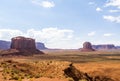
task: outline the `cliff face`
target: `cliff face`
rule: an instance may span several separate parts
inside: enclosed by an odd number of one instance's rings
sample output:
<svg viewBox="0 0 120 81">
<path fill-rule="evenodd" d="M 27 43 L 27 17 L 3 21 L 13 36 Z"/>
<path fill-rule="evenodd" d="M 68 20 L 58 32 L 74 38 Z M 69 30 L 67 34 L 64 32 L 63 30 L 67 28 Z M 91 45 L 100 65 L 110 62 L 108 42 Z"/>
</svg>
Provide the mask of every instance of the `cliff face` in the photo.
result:
<svg viewBox="0 0 120 81">
<path fill-rule="evenodd" d="M 11 39 L 12 43 L 11 41 L 11 45 L 10 49 L 15 49 L 19 51 L 22 55 L 26 55 L 37 54 L 45 54 L 36 48 L 35 39 L 22 37 L 20 36 L 17 37 L 15 37 Z"/>
<path fill-rule="evenodd" d="M 16 38 L 12 38 L 11 47 L 11 49 L 15 49 L 19 50 L 24 49 L 36 49 L 35 40 L 31 38 L 19 37 L 14 37 Z"/>
</svg>

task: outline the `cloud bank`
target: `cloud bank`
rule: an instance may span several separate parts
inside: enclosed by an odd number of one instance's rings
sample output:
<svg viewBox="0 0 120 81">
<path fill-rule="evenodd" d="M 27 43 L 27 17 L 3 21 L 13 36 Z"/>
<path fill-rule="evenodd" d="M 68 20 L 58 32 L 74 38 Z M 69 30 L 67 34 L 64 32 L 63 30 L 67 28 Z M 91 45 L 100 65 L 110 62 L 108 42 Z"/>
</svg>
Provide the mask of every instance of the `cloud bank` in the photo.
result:
<svg viewBox="0 0 120 81">
<path fill-rule="evenodd" d="M 44 28 L 40 30 L 30 29 L 25 32 L 20 31 L 20 30 L 4 29 L 0 29 L 0 40 L 6 40 L 10 41 L 12 37 L 21 36 L 30 37 L 36 39 L 36 41 L 45 43 L 46 46 L 50 48 L 62 48 L 66 49 L 71 48 L 69 49 L 75 48 L 79 48 L 81 44 L 81 42 L 78 38 L 74 37 L 74 31 L 69 29 L 61 29 L 55 28 L 49 27 L 51 28 Z"/>
</svg>

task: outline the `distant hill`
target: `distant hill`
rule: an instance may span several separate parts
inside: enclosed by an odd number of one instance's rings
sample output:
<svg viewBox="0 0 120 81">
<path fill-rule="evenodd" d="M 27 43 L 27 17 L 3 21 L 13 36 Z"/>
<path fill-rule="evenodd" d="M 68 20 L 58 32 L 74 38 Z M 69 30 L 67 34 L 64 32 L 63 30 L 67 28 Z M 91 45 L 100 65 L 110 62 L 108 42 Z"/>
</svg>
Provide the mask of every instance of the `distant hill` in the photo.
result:
<svg viewBox="0 0 120 81">
<path fill-rule="evenodd" d="M 37 49 L 41 49 L 42 50 L 47 49 L 49 48 L 45 47 L 45 44 L 40 42 L 37 42 L 36 45 Z"/>
<path fill-rule="evenodd" d="M 117 46 L 115 47 L 120 49 L 120 46 Z"/>
<path fill-rule="evenodd" d="M 100 50 L 104 50 L 117 49 L 119 47 L 120 47 L 120 46 L 115 46 L 114 44 L 104 44 L 102 45 L 92 45 L 93 49 Z"/>
<path fill-rule="evenodd" d="M 0 40 L 0 49 L 9 49 L 11 44 L 11 42 L 9 41 Z M 44 43 L 38 42 L 36 44 L 37 49 L 41 49 L 42 50 L 47 49 L 47 47 L 45 47 Z"/>
<path fill-rule="evenodd" d="M 11 42 L 2 40 L 0 40 L 0 49 L 9 49 L 10 47 Z"/>
</svg>

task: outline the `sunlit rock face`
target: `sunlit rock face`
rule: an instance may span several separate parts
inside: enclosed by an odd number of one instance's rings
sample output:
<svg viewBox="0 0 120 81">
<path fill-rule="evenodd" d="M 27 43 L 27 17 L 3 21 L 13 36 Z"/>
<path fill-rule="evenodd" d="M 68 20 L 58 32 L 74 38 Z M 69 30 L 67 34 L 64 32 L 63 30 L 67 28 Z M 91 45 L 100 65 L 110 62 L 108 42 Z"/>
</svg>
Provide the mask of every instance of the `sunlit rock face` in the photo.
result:
<svg viewBox="0 0 120 81">
<path fill-rule="evenodd" d="M 19 49 L 17 50 L 26 49 L 36 49 L 35 42 L 35 40 L 31 38 L 27 38 L 19 36 L 19 37 L 12 38 L 11 47 L 11 49 Z"/>
<path fill-rule="evenodd" d="M 43 52 L 42 52 L 37 49 L 36 48 L 35 39 L 23 37 L 21 36 L 17 36 L 19 37 L 15 37 L 11 39 L 12 43 L 11 41 L 11 49 L 14 49 L 19 50 L 19 51 L 24 53 L 25 55 L 25 53 L 34 54 L 34 53 L 36 54 L 40 53 L 43 54 Z"/>
<path fill-rule="evenodd" d="M 86 52 L 95 51 L 92 47 L 91 43 L 89 42 L 84 42 L 83 44 L 83 48 L 80 49 L 81 51 Z"/>
</svg>

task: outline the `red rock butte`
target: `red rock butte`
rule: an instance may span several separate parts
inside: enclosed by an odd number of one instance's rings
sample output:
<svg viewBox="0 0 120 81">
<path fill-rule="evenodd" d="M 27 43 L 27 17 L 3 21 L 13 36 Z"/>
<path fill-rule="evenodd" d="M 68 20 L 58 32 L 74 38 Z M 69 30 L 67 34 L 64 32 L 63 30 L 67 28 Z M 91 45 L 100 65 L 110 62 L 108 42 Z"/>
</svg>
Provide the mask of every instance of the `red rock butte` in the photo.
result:
<svg viewBox="0 0 120 81">
<path fill-rule="evenodd" d="M 34 54 L 38 53 L 36 54 L 40 53 L 43 54 L 43 52 L 39 51 L 36 47 L 35 39 L 23 37 L 21 36 L 17 36 L 19 37 L 15 37 L 11 39 L 12 43 L 11 41 L 11 49 L 15 49 L 21 51 L 19 52 L 24 52 L 24 53 L 26 52 L 29 53 L 27 52 L 32 53 L 36 53 Z"/>
<path fill-rule="evenodd" d="M 89 42 L 84 42 L 83 44 L 83 48 L 80 49 L 81 51 L 86 52 L 95 51 L 92 47 L 91 43 Z"/>
<path fill-rule="evenodd" d="M 36 39 L 21 37 L 23 36 L 19 36 L 11 39 L 12 40 L 11 45 L 11 49 L 15 49 L 19 50 L 24 49 L 36 49 L 35 40 Z"/>
</svg>

